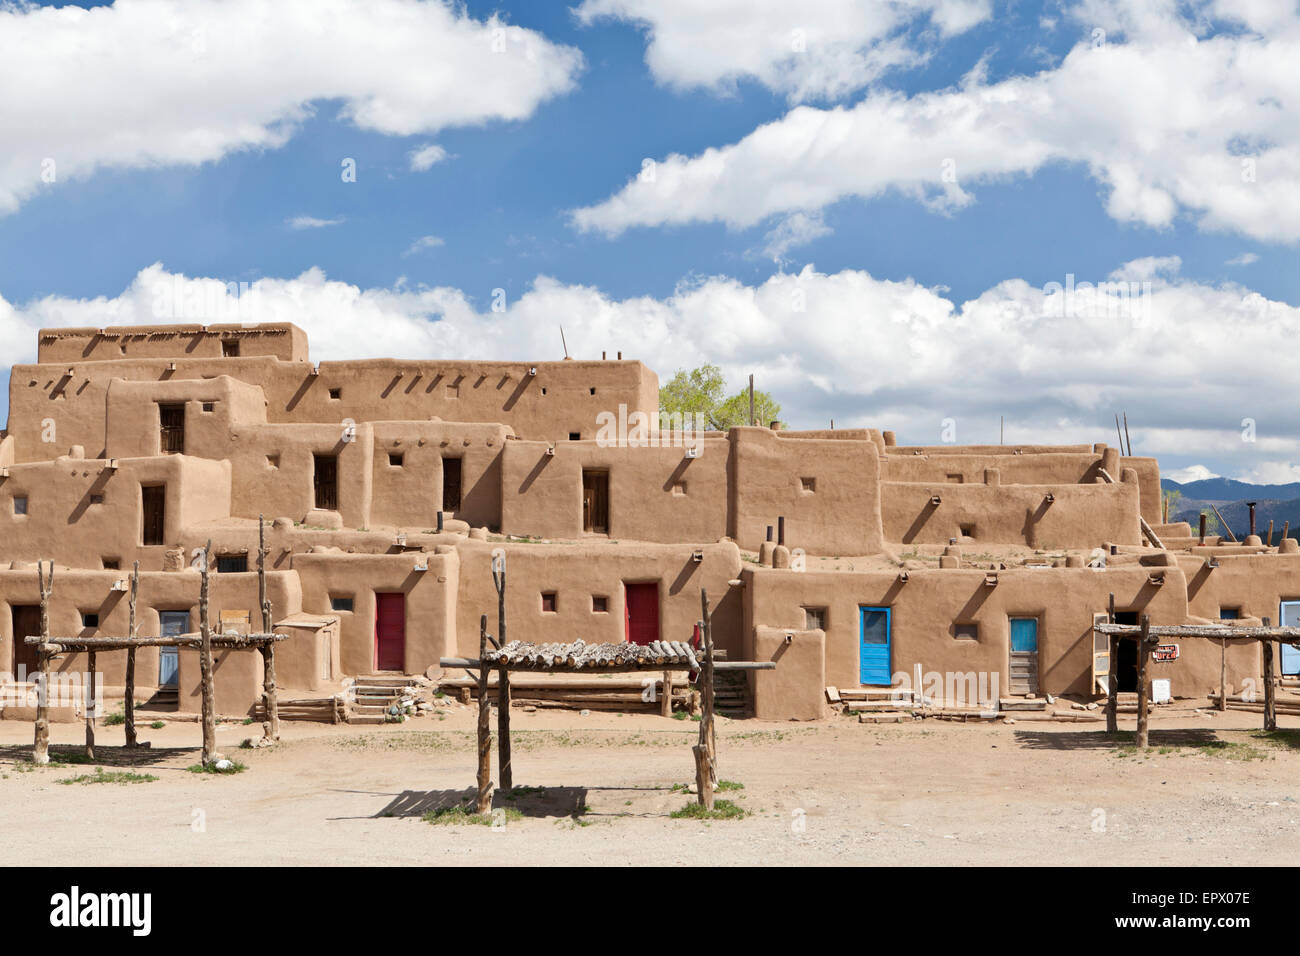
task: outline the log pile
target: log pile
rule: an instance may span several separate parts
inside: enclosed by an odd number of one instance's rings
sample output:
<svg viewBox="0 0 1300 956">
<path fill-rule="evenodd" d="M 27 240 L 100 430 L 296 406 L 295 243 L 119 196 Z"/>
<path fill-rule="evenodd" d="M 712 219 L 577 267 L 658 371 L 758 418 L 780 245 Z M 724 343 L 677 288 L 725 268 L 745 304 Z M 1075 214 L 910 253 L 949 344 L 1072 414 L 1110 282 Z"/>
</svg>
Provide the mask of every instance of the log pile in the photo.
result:
<svg viewBox="0 0 1300 956">
<path fill-rule="evenodd" d="M 695 672 L 699 669 L 694 650 L 683 642 L 659 641 L 644 645 L 629 643 L 587 643 L 580 640 L 572 643 L 537 643 L 518 641 L 509 642 L 499 649 L 486 649 L 481 659 L 485 664 L 502 665 L 517 671 L 594 670 L 617 668 L 635 668 L 658 669 L 684 666 Z"/>
</svg>

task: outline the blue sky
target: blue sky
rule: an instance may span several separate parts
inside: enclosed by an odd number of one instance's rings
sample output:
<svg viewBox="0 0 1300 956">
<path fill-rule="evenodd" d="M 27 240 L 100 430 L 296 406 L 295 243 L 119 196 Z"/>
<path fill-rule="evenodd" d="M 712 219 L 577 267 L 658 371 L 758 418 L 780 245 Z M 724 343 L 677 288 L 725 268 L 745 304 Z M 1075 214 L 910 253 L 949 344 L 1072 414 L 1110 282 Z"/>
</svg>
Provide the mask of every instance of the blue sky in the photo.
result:
<svg viewBox="0 0 1300 956">
<path fill-rule="evenodd" d="M 1167 467 L 1282 481 L 1295 466 L 1298 435 L 1276 426 L 1274 445 L 1242 448 L 1234 435 L 1255 400 L 1248 392 L 1199 406 L 1180 401 L 1178 377 L 1162 380 L 1163 396 L 1154 398 L 1118 376 L 1110 394 L 1095 400 L 1035 392 L 1069 373 L 1047 368 L 1017 383 L 999 375 L 926 402 L 982 355 L 970 347 L 959 361 L 930 353 L 917 337 L 942 335 L 928 319 L 838 372 L 834 385 L 807 386 L 824 355 L 791 359 L 800 325 L 820 321 L 819 312 L 744 348 L 705 349 L 698 326 L 713 314 L 682 305 L 681 293 L 726 280 L 754 299 L 810 266 L 823 278 L 863 273 L 873 281 L 859 301 L 827 304 L 835 323 L 859 309 L 865 338 L 881 289 L 908 282 L 959 309 L 1013 279 L 1036 291 L 1071 274 L 1096 283 L 1135 259 L 1164 263 L 1140 274 L 1181 311 L 1190 296 L 1205 310 L 1207 327 L 1169 328 L 1140 347 L 1204 339 L 1223 300 L 1258 293 L 1290 324 L 1300 303 L 1295 236 L 1197 188 L 1169 187 L 1175 212 L 1162 216 L 1143 195 L 1128 210 L 1112 210 L 1109 198 L 1126 171 L 1100 174 L 1108 150 L 1178 151 L 1177 132 L 1106 120 L 1130 109 L 1121 92 L 1081 113 L 1077 155 L 1071 139 L 1068 101 L 1051 114 L 1062 129 L 1027 170 L 984 155 L 961 203 L 921 202 L 905 173 L 855 194 L 854 167 L 878 164 L 869 129 L 846 169 L 827 168 L 820 201 L 780 206 L 781 179 L 797 174 L 778 165 L 755 174 L 753 222 L 740 203 L 688 184 L 681 195 L 636 195 L 628 186 L 645 160 L 680 154 L 687 181 L 707 150 L 742 144 L 766 123 L 782 129 L 798 111 L 854 110 L 872 97 L 920 113 L 924 98 L 1064 72 L 1063 61 L 1105 29 L 1112 56 L 1131 51 L 1155 63 L 1176 27 L 1203 46 L 1240 35 L 1259 45 L 1295 43 L 1296 16 L 1238 23 L 1207 0 L 1189 16 L 1153 0 L 1147 22 L 1106 1 L 1029 3 L 1000 0 L 931 0 L 976 8 L 972 25 L 944 32 L 931 17 L 903 17 L 885 36 L 912 51 L 908 63 L 834 92 L 800 90 L 760 67 L 704 84 L 694 81 L 687 50 L 656 70 L 646 60 L 653 31 L 696 30 L 679 3 L 662 8 L 663 23 L 639 21 L 637 0 L 595 0 L 610 16 L 583 22 L 568 4 L 470 2 L 450 15 L 483 26 L 495 14 L 552 49 L 575 48 L 583 57 L 568 89 L 540 95 L 520 119 L 421 117 L 421 133 L 363 127 L 342 114 L 349 98 L 306 95 L 281 144 L 220 146 L 209 159 L 176 154 L 105 159 L 54 183 L 33 186 L 14 176 L 12 209 L 0 217 L 0 296 L 17 314 L 6 363 L 31 360 L 35 343 L 22 338 L 43 321 L 94 324 L 95 299 L 121 297 L 154 262 L 172 274 L 232 281 L 291 280 L 312 269 L 357 290 L 455 289 L 468 324 L 488 313 L 493 289 L 504 288 L 511 303 L 527 297 L 540 275 L 567 289 L 586 288 L 617 308 L 646 296 L 664 309 L 672 340 L 695 340 L 698 348 L 638 348 L 638 327 L 628 324 L 618 346 L 667 375 L 700 359 L 718 361 L 738 385 L 746 368 L 766 370 L 795 425 L 822 425 L 822 416 L 899 428 L 906 440 L 937 442 L 938 421 L 950 415 L 972 421 L 961 441 L 987 441 L 1000 407 L 1022 428 L 1019 440 L 1108 440 L 1113 411 L 1126 408 L 1138 427 L 1137 450 L 1160 454 Z M 762 250 L 787 215 L 813 216 L 811 238 L 787 249 L 779 263 Z M 154 91 L 133 85 L 128 70 L 121 93 L 139 107 L 104 121 L 111 132 L 142 123 Z M 909 358 L 925 371 L 871 388 L 844 381 L 873 378 L 870 364 Z M 635 211 L 584 230 L 573 211 L 601 208 L 623 194 Z M 194 0 L 174 5 L 180 15 L 228 17 L 222 25 L 238 43 L 240 3 L 222 12 Z M 1023 370 L 1040 346 L 993 336 L 1002 363 Z M 607 346 L 586 340 L 582 315 L 557 314 L 575 350 L 591 353 Z M 37 46 L 47 37 L 57 50 L 58 32 L 25 11 L 9 11 Z M 432 143 L 448 154 L 426 171 L 411 169 L 410 153 Z M 385 40 L 358 35 L 348 55 L 383 60 Z M 1247 148 L 1294 161 L 1295 138 Z M 12 135 L 43 157 L 39 122 Z M 227 87 L 219 82 L 194 94 L 200 106 L 224 101 Z M 54 75 L 47 92 L 53 108 L 76 98 Z M 421 322 L 450 321 L 423 301 L 412 308 Z M 319 343 L 329 325 L 313 336 L 330 358 L 348 354 L 345 342 Z M 865 59 L 883 40 L 867 37 L 849 53 Z M 356 182 L 341 181 L 340 162 L 356 159 Z M 1255 414 L 1272 425 L 1285 411 L 1281 403 Z M 339 23 L 364 14 L 334 0 Z M 1280 204 L 1296 202 L 1293 184 L 1277 186 Z M 291 229 L 297 216 L 336 223 Z M 541 301 L 511 318 L 521 323 L 543 310 Z M 1068 359 L 1071 351 L 1058 343 L 1044 361 Z M 223 38 L 208 28 L 207 49 L 220 51 Z M 659 222 L 658 202 L 682 221 Z M 1243 127 L 1233 143 L 1264 134 Z M 1298 110 L 1294 89 L 1281 108 Z M 1260 80 L 1259 98 L 1278 97 Z M 99 67 L 114 79 L 111 57 Z"/>
</svg>

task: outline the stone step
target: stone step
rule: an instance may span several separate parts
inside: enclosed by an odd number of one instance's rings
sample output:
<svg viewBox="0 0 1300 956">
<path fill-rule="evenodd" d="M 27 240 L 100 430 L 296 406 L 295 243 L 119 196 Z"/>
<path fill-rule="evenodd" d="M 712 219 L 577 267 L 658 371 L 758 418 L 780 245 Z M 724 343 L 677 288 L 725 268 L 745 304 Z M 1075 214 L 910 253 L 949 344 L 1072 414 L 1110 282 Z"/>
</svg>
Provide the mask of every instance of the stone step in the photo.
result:
<svg viewBox="0 0 1300 956">
<path fill-rule="evenodd" d="M 385 723 L 385 718 L 381 715 L 371 715 L 353 714 L 348 717 L 348 724 L 360 724 L 364 725 L 379 724 Z"/>
</svg>

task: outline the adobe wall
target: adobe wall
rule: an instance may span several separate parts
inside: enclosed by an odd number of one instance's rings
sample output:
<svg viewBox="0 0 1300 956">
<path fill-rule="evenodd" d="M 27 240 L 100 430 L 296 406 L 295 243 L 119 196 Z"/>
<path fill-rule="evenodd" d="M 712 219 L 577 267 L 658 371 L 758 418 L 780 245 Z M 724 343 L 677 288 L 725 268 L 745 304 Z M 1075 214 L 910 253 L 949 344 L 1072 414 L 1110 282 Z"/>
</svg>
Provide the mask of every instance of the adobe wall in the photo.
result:
<svg viewBox="0 0 1300 956">
<path fill-rule="evenodd" d="M 312 615 L 298 613 L 277 619 L 273 627 L 275 633 L 284 635 L 289 639 L 276 645 L 275 662 L 277 687 L 298 688 L 314 693 L 328 693 L 340 686 L 343 673 L 341 655 L 341 626 L 338 614 Z"/>
<path fill-rule="evenodd" d="M 230 516 L 230 462 L 173 455 L 159 457 L 117 459 L 117 470 L 110 469 L 106 461 L 62 457 L 56 461 L 10 465 L 8 478 L 0 478 L 0 535 L 6 559 L 29 561 L 45 559 L 72 566 L 99 565 L 104 556 L 118 559 L 124 569 L 137 559 L 144 571 L 162 570 L 166 549 L 174 546 L 184 528 Z M 141 486 L 166 484 L 164 546 L 143 546 Z M 27 497 L 27 515 L 14 514 L 14 497 Z M 92 496 L 103 496 L 102 503 L 92 503 Z"/>
<path fill-rule="evenodd" d="M 461 571 L 457 622 L 459 655 L 474 657 L 478 654 L 479 616 L 487 613 L 490 633 L 497 634 L 497 600 L 490 569 L 492 550 L 504 549 L 507 565 L 507 638 L 543 642 L 570 642 L 574 640 L 621 642 L 625 639 L 624 582 L 659 582 L 660 639 L 689 641 L 701 616 L 700 589 L 706 588 L 712 610 L 715 645 L 737 658 L 741 645 L 742 596 L 727 583 L 739 575 L 742 564 L 739 551 L 731 541 L 704 545 L 608 544 L 532 544 L 468 541 L 460 547 Z M 542 611 L 542 593 L 556 593 L 556 612 Z M 593 610 L 592 596 L 606 597 L 606 612 Z M 703 556 L 699 563 L 692 559 L 696 550 Z"/>
<path fill-rule="evenodd" d="M 986 571 L 971 569 L 910 571 L 904 584 L 896 572 L 797 572 L 745 567 L 745 651 L 756 653 L 753 634 L 756 626 L 802 630 L 805 606 L 826 608 L 826 684 L 839 687 L 859 687 L 859 607 L 890 607 L 892 611 L 891 670 L 912 673 L 919 663 L 923 671 L 997 673 L 1002 697 L 1009 689 L 1009 617 L 1039 618 L 1040 693 L 1089 694 L 1092 682 L 1093 614 L 1105 612 L 1109 593 L 1115 593 L 1117 610 L 1150 614 L 1154 624 L 1184 623 L 1187 611 L 1185 579 L 1179 569 L 1130 566 L 1096 571 L 1089 569 L 1017 569 L 997 572 L 997 586 L 986 587 Z M 1175 695 L 1196 697 L 1219 687 L 1219 650 L 1207 641 L 1182 641 L 1180 661 L 1152 666 L 1153 678 L 1169 677 Z M 1230 680 L 1237 682 L 1247 676 L 1258 678 L 1258 656 L 1244 650 L 1229 655 Z M 774 712 L 800 707 L 800 688 L 777 684 L 769 689 L 777 698 L 762 705 Z M 954 623 L 979 625 L 979 640 L 960 640 L 955 637 Z M 1166 579 L 1161 587 L 1150 584 L 1153 573 Z"/>
<path fill-rule="evenodd" d="M 700 439 L 698 458 L 688 458 L 683 447 L 603 447 L 595 441 L 556 442 L 553 455 L 547 454 L 549 443 L 517 440 L 507 441 L 502 459 L 502 533 L 560 539 L 583 538 L 583 469 L 609 472 L 609 540 L 625 539 L 655 542 L 714 542 L 726 535 L 730 444 L 726 438 Z"/>
<path fill-rule="evenodd" d="M 512 431 L 504 425 L 442 422 L 384 422 L 373 425 L 371 524 L 430 529 L 435 528 L 437 513 L 443 505 L 444 458 L 461 459 L 461 508 L 445 515 L 445 519 L 458 519 L 472 526 L 496 528 L 501 525 L 502 501 L 502 455 Z M 391 453 L 403 456 L 400 465 L 390 463 Z"/>
<path fill-rule="evenodd" d="M 460 558 L 455 549 L 439 547 L 436 553 L 358 554 L 327 552 L 294 555 L 293 564 L 302 584 L 302 611 L 313 614 L 336 614 L 340 621 L 341 667 L 346 675 L 376 674 L 375 649 L 376 592 L 403 593 L 406 597 L 405 673 L 419 674 L 436 665 L 440 657 L 454 654 L 458 588 L 460 579 Z M 331 611 L 332 597 L 350 597 L 354 602 L 352 611 Z M 421 562 L 427 565 L 427 571 L 414 570 Z"/>
<path fill-rule="evenodd" d="M 10 382 L 10 416 L 19 460 L 45 460 L 74 445 L 84 445 L 88 455 L 98 456 L 103 448 L 107 389 L 111 380 L 164 381 L 213 379 L 223 375 L 260 386 L 267 396 L 267 421 L 285 423 L 330 423 L 429 420 L 506 424 L 523 437 L 555 441 L 577 434 L 586 439 L 595 436 L 601 412 L 617 412 L 619 406 L 657 416 L 657 376 L 639 362 L 623 361 L 511 363 L 378 360 L 320 363 L 318 375 L 309 364 L 256 356 L 232 358 L 121 359 L 81 363 L 13 366 Z M 42 424 L 48 420 L 57 428 L 57 443 L 41 441 Z"/>
<path fill-rule="evenodd" d="M 113 360 L 124 358 L 223 358 L 223 345 L 236 345 L 241 356 L 272 356 L 283 361 L 307 362 L 308 358 L 308 342 L 306 332 L 291 323 L 257 325 L 219 324 L 205 326 L 196 324 L 90 328 L 61 328 L 41 329 L 38 335 L 38 363 L 67 363 Z"/>
<path fill-rule="evenodd" d="M 766 536 L 766 527 L 777 525 L 780 515 L 786 518 L 786 545 L 817 555 L 859 555 L 879 552 L 883 545 L 879 454 L 876 445 L 871 441 L 782 437 L 784 433 L 761 428 L 740 427 L 731 429 L 732 469 L 729 497 L 731 519 L 730 534 L 743 549 L 758 550 Z"/>
<path fill-rule="evenodd" d="M 1139 545 L 1140 531 L 1137 515 L 1139 493 L 1137 482 L 1114 484 L 1087 484 L 1018 485 L 885 482 L 881 494 L 886 539 L 904 544 L 945 544 L 955 537 L 962 543 L 1016 543 L 1043 549 L 1090 549 L 1110 543 Z M 962 536 L 961 527 L 973 528 L 973 535 Z"/>
<path fill-rule="evenodd" d="M 946 454 L 940 455 L 919 454 L 915 455 L 888 454 L 881 462 L 882 480 L 889 482 L 938 482 L 962 484 L 983 484 L 985 469 L 998 469 L 1003 484 L 1039 484 L 1092 483 L 1097 476 L 1101 456 L 1090 453 L 1053 453 L 1031 455 Z"/>
</svg>

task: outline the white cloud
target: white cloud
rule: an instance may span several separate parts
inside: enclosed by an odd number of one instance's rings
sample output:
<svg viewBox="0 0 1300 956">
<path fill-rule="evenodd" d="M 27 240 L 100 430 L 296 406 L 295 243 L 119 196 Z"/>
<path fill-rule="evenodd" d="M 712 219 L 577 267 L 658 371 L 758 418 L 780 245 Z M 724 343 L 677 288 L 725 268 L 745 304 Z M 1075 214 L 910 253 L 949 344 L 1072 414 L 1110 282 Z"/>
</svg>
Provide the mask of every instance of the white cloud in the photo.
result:
<svg viewBox="0 0 1300 956">
<path fill-rule="evenodd" d="M 290 228 L 296 230 L 314 229 L 323 228 L 343 223 L 346 220 L 342 217 L 331 219 L 325 219 L 304 215 L 286 219 L 286 225 Z"/>
<path fill-rule="evenodd" d="M 1229 266 L 1244 266 L 1253 264 L 1259 260 L 1259 255 L 1252 252 L 1246 252 L 1225 261 L 1225 264 Z"/>
<path fill-rule="evenodd" d="M 410 170 L 419 172 L 426 171 L 436 164 L 445 160 L 448 155 L 444 148 L 436 144 L 428 144 L 409 153 Z"/>
<path fill-rule="evenodd" d="M 404 252 L 403 257 L 408 256 L 432 249 L 444 246 L 445 242 L 442 238 L 432 235 L 426 235 L 415 240 Z"/>
<path fill-rule="evenodd" d="M 1075 164 L 1103 185 L 1106 210 L 1116 220 L 1165 229 L 1181 214 L 1193 217 L 1203 229 L 1235 232 L 1265 241 L 1300 242 L 1300 100 L 1296 96 L 1295 63 L 1300 60 L 1300 13 L 1250 18 L 1262 32 L 1237 29 L 1202 38 L 1200 21 L 1179 20 L 1169 2 L 1117 6 L 1094 0 L 1089 11 L 1127 40 L 1082 41 L 1056 68 L 988 83 L 979 67 L 954 88 L 910 95 L 884 90 L 871 91 L 857 105 L 826 108 L 799 106 L 734 143 L 690 156 L 672 154 L 658 162 L 654 178 L 636 178 L 603 202 L 573 212 L 576 227 L 616 235 L 629 228 L 713 221 L 745 229 L 776 215 L 815 211 L 845 198 L 873 198 L 893 191 L 945 212 L 970 204 L 982 183 L 1034 173 L 1047 164 Z"/>
<path fill-rule="evenodd" d="M 778 263 L 786 262 L 786 253 L 791 249 L 808 244 L 816 239 L 831 233 L 831 229 L 826 225 L 820 212 L 809 213 L 795 212 L 785 218 L 764 236 L 766 243 L 762 250 L 763 255 Z"/>
<path fill-rule="evenodd" d="M 1203 465 L 1198 464 L 1182 468 L 1163 472 L 1162 477 L 1184 484 L 1196 481 L 1212 479 L 1220 476 Z"/>
<path fill-rule="evenodd" d="M 1075 310 L 1058 311 L 1044 290 L 1011 278 L 960 304 L 910 280 L 884 281 L 861 271 L 780 273 L 753 287 L 724 276 L 684 282 L 670 297 L 615 299 L 590 286 L 563 284 L 543 276 L 499 314 L 455 288 L 398 285 L 364 290 L 312 270 L 290 279 L 261 279 L 244 291 L 221 280 L 179 277 L 157 264 L 143 270 L 121 295 L 87 300 L 52 296 L 15 306 L 0 299 L 0 351 L 19 363 L 34 359 L 37 328 L 170 322 L 291 321 L 309 331 L 315 359 L 426 356 L 537 361 L 560 358 L 555 323 L 562 318 L 571 351 L 580 358 L 619 350 L 646 363 L 665 379 L 676 370 L 716 362 L 738 389 L 750 373 L 783 403 L 783 417 L 797 427 L 861 425 L 896 429 L 904 442 L 938 443 L 943 419 L 954 418 L 959 443 L 997 441 L 999 416 L 1005 416 L 1010 442 L 1070 443 L 1113 440 L 1113 413 L 1126 410 L 1135 452 L 1198 462 L 1220 474 L 1272 476 L 1300 462 L 1299 386 L 1285 361 L 1261 362 L 1283 343 L 1300 340 L 1300 308 L 1268 300 L 1236 284 L 1206 285 L 1165 273 L 1153 278 L 1140 315 L 1129 314 L 1115 291 L 1076 292 Z M 160 315 L 159 302 L 177 307 Z"/>
<path fill-rule="evenodd" d="M 401 136 L 433 133 L 443 128 L 526 118 L 545 100 L 571 90 L 583 61 L 577 49 L 554 44 L 540 34 L 495 20 L 478 21 L 442 0 L 167 0 L 119 0 L 110 7 L 0 5 L 0 87 L 10 92 L 0 100 L 0 213 L 11 212 L 37 191 L 103 169 L 199 164 L 218 160 L 234 151 L 281 147 L 322 101 L 360 129 Z"/>
<path fill-rule="evenodd" d="M 991 0 L 803 0 L 795 5 L 786 0 L 660 0 L 585 0 L 576 11 L 579 21 L 589 24 L 600 19 L 617 19 L 640 25 L 648 34 L 646 61 L 657 81 L 680 90 L 702 87 L 728 91 L 741 79 L 752 79 L 795 100 L 837 98 L 861 89 L 889 69 L 917 65 L 929 52 L 905 32 L 927 22 L 943 37 L 960 33 L 991 16 Z"/>
</svg>

